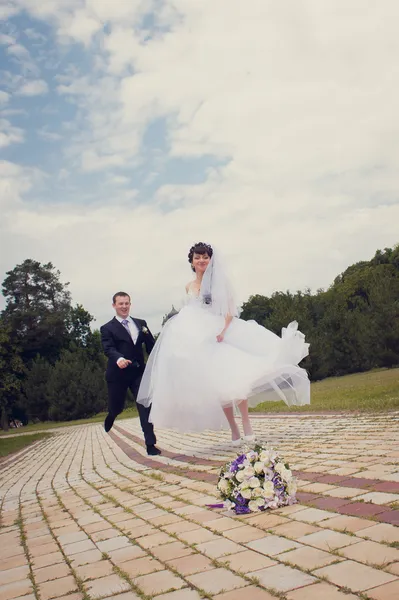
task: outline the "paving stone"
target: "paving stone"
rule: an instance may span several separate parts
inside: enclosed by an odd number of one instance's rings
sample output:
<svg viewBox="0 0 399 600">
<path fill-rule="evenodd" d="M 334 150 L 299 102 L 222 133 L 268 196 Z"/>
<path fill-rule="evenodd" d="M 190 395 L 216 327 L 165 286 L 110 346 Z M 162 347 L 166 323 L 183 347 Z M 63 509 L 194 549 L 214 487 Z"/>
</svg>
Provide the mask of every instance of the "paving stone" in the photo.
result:
<svg viewBox="0 0 399 600">
<path fill-rule="evenodd" d="M 102 560 L 97 562 L 87 564 L 76 568 L 76 572 L 79 577 L 84 581 L 91 579 L 97 579 L 112 574 L 113 570 L 113 566 L 111 562 L 107 560 Z"/>
<path fill-rule="evenodd" d="M 133 560 L 125 562 L 121 565 L 121 569 L 131 577 L 136 577 L 142 575 L 146 575 L 154 572 L 163 570 L 164 566 L 158 560 L 154 559 L 150 556 L 145 556 L 145 557 L 133 559 Z"/>
<path fill-rule="evenodd" d="M 64 562 L 64 558 L 61 552 L 57 551 L 58 552 L 51 553 L 47 555 L 40 556 L 33 559 L 33 566 L 38 569 L 40 568 L 57 564 Z"/>
<path fill-rule="evenodd" d="M 252 571 L 259 570 L 275 565 L 277 562 L 252 550 L 245 550 L 236 554 L 228 555 L 222 558 L 223 562 L 228 564 L 230 568 L 238 573 L 247 573 Z"/>
<path fill-rule="evenodd" d="M 19 554 L 19 555 L 9 558 L 1 560 L 1 569 L 4 570 L 14 569 L 15 568 L 27 565 L 27 559 L 24 554 Z"/>
<path fill-rule="evenodd" d="M 360 540 L 356 537 L 330 530 L 323 530 L 321 531 L 307 535 L 298 539 L 298 542 L 328 551 L 332 551 L 354 544 L 358 544 Z"/>
<path fill-rule="evenodd" d="M 166 564 L 172 567 L 183 576 L 192 575 L 196 573 L 203 572 L 211 570 L 215 568 L 211 561 L 206 557 L 199 554 L 192 554 L 192 555 L 180 558 L 169 560 Z"/>
<path fill-rule="evenodd" d="M 73 575 L 68 576 L 39 584 L 40 596 L 42 600 L 47 600 L 55 598 L 68 594 L 77 590 L 77 585 Z"/>
<path fill-rule="evenodd" d="M 244 587 L 248 584 L 244 579 L 232 573 L 228 570 L 223 568 L 218 568 L 210 571 L 200 573 L 186 577 L 190 582 L 197 587 L 204 590 L 210 594 L 217 594 L 223 591 L 227 591 Z"/>
<path fill-rule="evenodd" d="M 0 589 L 0 596 L 1 600 L 13 600 L 19 597 L 24 596 L 33 592 L 32 584 L 29 579 L 26 579 L 2 585 Z"/>
<path fill-rule="evenodd" d="M 277 554 L 302 547 L 299 543 L 285 538 L 273 535 L 269 535 L 258 540 L 253 541 L 246 544 L 247 547 L 268 556 L 276 556 Z"/>
<path fill-rule="evenodd" d="M 397 600 L 399 597 L 399 580 L 372 589 L 367 591 L 367 595 L 374 600 Z"/>
<path fill-rule="evenodd" d="M 189 547 L 183 544 L 182 542 L 177 541 L 169 544 L 165 544 L 151 549 L 152 554 L 154 554 L 159 560 L 164 561 L 182 557 L 187 556 L 193 553 L 193 550 Z"/>
<path fill-rule="evenodd" d="M 334 516 L 331 512 L 326 511 L 315 508 L 307 508 L 307 509 L 296 512 L 291 515 L 292 519 L 310 523 L 316 523 L 318 524 L 323 521 Z"/>
<path fill-rule="evenodd" d="M 219 536 L 216 535 L 206 529 L 202 527 L 191 531 L 176 534 L 178 538 L 189 544 L 198 544 L 202 543 L 216 540 Z"/>
<path fill-rule="evenodd" d="M 97 562 L 102 559 L 102 552 L 97 549 L 92 550 L 73 555 L 71 559 L 72 566 L 75 568 L 79 566 L 91 563 Z"/>
<path fill-rule="evenodd" d="M 367 564 L 382 566 L 399 560 L 399 550 L 387 546 L 373 541 L 362 541 L 354 545 L 340 549 L 340 553 L 350 559 Z"/>
<path fill-rule="evenodd" d="M 213 600 L 242 600 L 244 595 L 249 600 L 275 600 L 276 597 L 271 595 L 266 591 L 254 586 L 248 586 L 238 590 L 234 590 L 213 596 Z"/>
<path fill-rule="evenodd" d="M 355 533 L 360 530 L 373 526 L 375 522 L 353 516 L 340 515 L 336 515 L 330 519 L 323 521 L 319 523 L 320 527 L 328 529 L 332 529 L 339 530 L 343 532 L 348 532 Z"/>
<path fill-rule="evenodd" d="M 314 577 L 292 568 L 284 565 L 276 565 L 268 568 L 250 573 L 247 575 L 256 577 L 262 586 L 271 589 L 273 588 L 279 592 L 286 592 L 290 590 L 308 585 L 316 581 Z"/>
<path fill-rule="evenodd" d="M 318 583 L 288 592 L 286 596 L 287 600 L 358 600 L 358 596 L 352 595 L 354 594 L 339 591 L 339 589 L 333 585 L 322 582 L 323 583 Z"/>
<path fill-rule="evenodd" d="M 17 581 L 19 581 L 27 578 L 30 572 L 29 566 L 25 565 L 18 567 L 14 568 L 0 571 L 0 586 Z"/>
<path fill-rule="evenodd" d="M 157 600 L 201 600 L 202 598 L 198 592 L 194 590 L 187 588 L 171 592 L 157 596 Z"/>
<path fill-rule="evenodd" d="M 71 543 L 73 544 L 68 544 L 63 547 L 64 552 L 69 556 L 73 556 L 73 555 L 94 550 L 95 550 L 95 546 L 91 540 L 87 539 L 82 541 Z"/>
<path fill-rule="evenodd" d="M 198 550 L 198 551 L 214 559 L 239 552 L 242 547 L 238 544 L 232 541 L 227 539 L 222 538 L 196 545 Z"/>
<path fill-rule="evenodd" d="M 224 537 L 236 542 L 240 543 L 244 543 L 252 541 L 264 537 L 264 531 L 252 526 L 248 525 L 244 525 L 241 527 L 235 528 L 223 532 Z"/>
<path fill-rule="evenodd" d="M 151 548 L 160 546 L 161 545 L 170 543 L 174 541 L 174 538 L 165 533 L 162 532 L 143 537 L 138 538 L 137 541 L 141 546 L 147 549 L 151 549 Z"/>
<path fill-rule="evenodd" d="M 114 595 L 106 598 L 103 598 L 103 600 L 115 600 L 115 598 L 118 600 L 140 600 L 139 596 L 133 592 L 124 592 L 126 593 L 119 594 L 115 597 Z"/>
<path fill-rule="evenodd" d="M 127 582 L 116 574 L 113 574 L 87 583 L 86 585 L 88 594 L 93 599 L 102 598 L 107 595 L 111 595 L 112 596 L 120 593 L 121 592 L 129 590 L 130 586 Z"/>
<path fill-rule="evenodd" d="M 369 538 L 374 541 L 378 542 L 382 542 L 389 543 L 399 542 L 399 528 L 389 524 L 376 524 L 366 529 L 359 530 L 356 535 L 359 537 L 365 537 Z"/>
<path fill-rule="evenodd" d="M 314 571 L 314 574 L 319 577 L 326 577 L 332 583 L 340 587 L 344 587 L 348 588 L 354 592 L 362 592 L 371 588 L 380 586 L 390 582 L 396 579 L 393 575 L 387 573 L 359 563 L 347 559 L 346 561 L 333 565 L 328 566 Z"/>
<path fill-rule="evenodd" d="M 320 528 L 309 524 L 296 521 L 290 521 L 289 523 L 272 528 L 273 531 L 276 535 L 285 537 L 296 540 L 301 537 L 315 532 L 320 531 Z"/>
<path fill-rule="evenodd" d="M 169 590 L 178 589 L 183 588 L 186 584 L 183 579 L 179 578 L 171 572 L 166 570 L 165 570 L 135 578 L 135 583 L 145 594 L 152 595 L 160 594 Z"/>
<path fill-rule="evenodd" d="M 340 559 L 336 555 L 311 547 L 300 547 L 302 548 L 282 553 L 284 554 L 277 555 L 277 559 L 298 567 L 304 570 L 310 570 L 312 571 L 316 569 L 330 564 Z"/>
<path fill-rule="evenodd" d="M 67 564 L 66 565 L 64 562 L 42 568 L 33 570 L 35 581 L 38 584 L 55 579 L 62 578 L 70 575 L 70 570 Z"/>
</svg>

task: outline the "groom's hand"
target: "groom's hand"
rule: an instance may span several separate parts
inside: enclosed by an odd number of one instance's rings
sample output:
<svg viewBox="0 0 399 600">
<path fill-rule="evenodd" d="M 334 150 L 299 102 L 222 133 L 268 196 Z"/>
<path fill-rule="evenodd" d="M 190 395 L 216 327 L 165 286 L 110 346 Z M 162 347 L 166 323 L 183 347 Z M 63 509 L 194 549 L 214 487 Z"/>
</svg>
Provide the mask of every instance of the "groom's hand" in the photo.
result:
<svg viewBox="0 0 399 600">
<path fill-rule="evenodd" d="M 120 369 L 123 369 L 129 366 L 132 362 L 132 361 L 123 358 L 119 358 L 121 359 L 118 359 L 117 364 Z"/>
</svg>

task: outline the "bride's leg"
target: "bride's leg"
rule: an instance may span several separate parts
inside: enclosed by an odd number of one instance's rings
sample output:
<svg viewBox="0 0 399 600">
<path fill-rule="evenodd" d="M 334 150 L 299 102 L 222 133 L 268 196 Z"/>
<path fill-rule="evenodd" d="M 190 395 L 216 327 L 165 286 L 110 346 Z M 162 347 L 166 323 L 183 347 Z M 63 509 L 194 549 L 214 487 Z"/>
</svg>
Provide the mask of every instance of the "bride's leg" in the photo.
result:
<svg viewBox="0 0 399 600">
<path fill-rule="evenodd" d="M 241 401 L 241 402 L 237 404 L 240 411 L 243 425 L 244 435 L 247 436 L 252 436 L 253 432 L 249 416 L 248 407 L 248 400 L 246 399 Z"/>
<path fill-rule="evenodd" d="M 226 417 L 228 421 L 232 434 L 232 441 L 236 441 L 236 440 L 240 439 L 240 432 L 234 416 L 234 410 L 233 406 L 227 406 L 222 408 Z"/>
</svg>

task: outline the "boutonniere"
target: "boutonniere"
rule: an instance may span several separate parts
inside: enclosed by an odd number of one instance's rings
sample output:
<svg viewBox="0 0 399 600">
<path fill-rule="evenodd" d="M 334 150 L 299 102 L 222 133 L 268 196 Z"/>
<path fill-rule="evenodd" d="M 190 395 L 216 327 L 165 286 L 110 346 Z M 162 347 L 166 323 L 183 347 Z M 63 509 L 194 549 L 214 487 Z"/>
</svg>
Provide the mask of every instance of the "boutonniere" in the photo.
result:
<svg viewBox="0 0 399 600">
<path fill-rule="evenodd" d="M 148 334 L 149 332 L 148 328 L 144 326 L 143 325 L 142 329 L 141 329 L 144 334 Z"/>
</svg>

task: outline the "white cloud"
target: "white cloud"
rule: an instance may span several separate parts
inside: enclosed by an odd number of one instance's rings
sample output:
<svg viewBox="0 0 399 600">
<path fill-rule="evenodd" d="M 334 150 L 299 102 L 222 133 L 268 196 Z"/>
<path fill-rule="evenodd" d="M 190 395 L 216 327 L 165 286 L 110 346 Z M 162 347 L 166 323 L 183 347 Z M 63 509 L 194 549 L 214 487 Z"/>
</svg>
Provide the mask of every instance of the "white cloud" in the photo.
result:
<svg viewBox="0 0 399 600">
<path fill-rule="evenodd" d="M 8 103 L 8 102 L 10 98 L 10 94 L 2 90 L 0 90 L 0 104 L 4 104 Z"/>
<path fill-rule="evenodd" d="M 22 129 L 15 127 L 6 119 L 0 118 L 0 148 L 3 148 L 15 143 L 19 143 L 23 142 L 24 138 L 24 133 Z"/>
<path fill-rule="evenodd" d="M 396 23 L 399 6 L 394 0 L 365 7 L 361 1 L 303 0 L 299 3 L 256 0 L 245 4 L 238 0 L 192 2 L 173 0 L 157 3 L 156 28 L 144 32 L 138 26 L 144 13 L 155 3 L 117 0 L 111 3 L 94 0 L 18 0 L 18 6 L 53 24 L 59 40 L 83 43 L 92 69 L 80 72 L 80 63 L 59 76 L 58 93 L 76 105 L 76 116 L 64 141 L 65 167 L 55 177 L 77 187 L 76 198 L 82 195 L 75 180 L 77 166 L 94 180 L 91 205 L 67 204 L 61 194 L 56 203 L 42 200 L 37 192 L 34 204 L 23 202 L 24 194 L 37 189 L 31 175 L 23 175 L 32 188 L 19 189 L 17 176 L 8 183 L 18 201 L 10 205 L 8 240 L 18 239 L 18 253 L 0 259 L 0 269 L 12 268 L 16 261 L 34 253 L 37 260 L 52 260 L 71 284 L 74 297 L 102 320 L 108 315 L 108 301 L 115 288 L 130 290 L 138 313 L 147 316 L 156 331 L 162 315 L 179 296 L 190 274 L 186 258 L 188 248 L 199 239 L 219 244 L 229 257 L 241 301 L 253 293 L 271 294 L 274 290 L 327 286 L 349 263 L 369 258 L 377 248 L 394 245 L 398 240 L 399 126 L 396 118 L 399 101 L 399 74 L 395 62 L 399 47 Z M 141 164 L 147 184 L 157 168 L 144 162 L 142 143 L 147 126 L 163 116 L 167 121 L 167 148 L 162 159 L 167 168 L 170 157 L 192 159 L 215 156 L 223 165 L 198 174 L 199 185 L 163 184 L 150 199 L 130 188 L 124 171 Z"/>
<path fill-rule="evenodd" d="M 44 140 L 52 142 L 53 141 L 59 141 L 62 139 L 62 135 L 59 135 L 61 134 L 55 132 L 49 131 L 47 127 L 43 127 L 37 131 L 37 134 Z"/>
<path fill-rule="evenodd" d="M 18 90 L 18 94 L 22 96 L 28 96 L 28 97 L 46 94 L 48 91 L 48 87 L 47 82 L 41 79 L 36 79 L 38 80 L 25 81 Z"/>
</svg>

